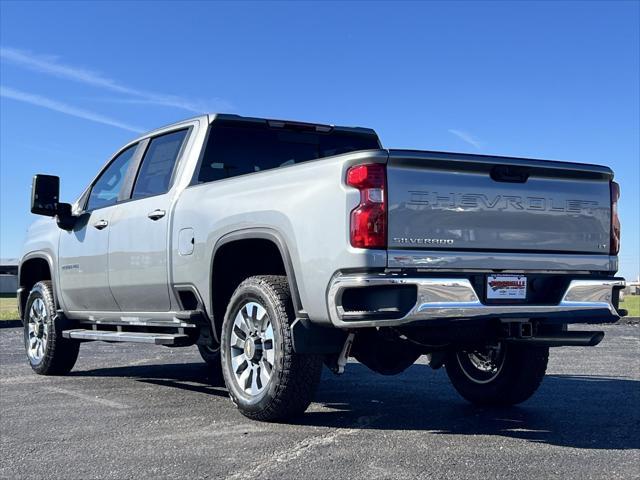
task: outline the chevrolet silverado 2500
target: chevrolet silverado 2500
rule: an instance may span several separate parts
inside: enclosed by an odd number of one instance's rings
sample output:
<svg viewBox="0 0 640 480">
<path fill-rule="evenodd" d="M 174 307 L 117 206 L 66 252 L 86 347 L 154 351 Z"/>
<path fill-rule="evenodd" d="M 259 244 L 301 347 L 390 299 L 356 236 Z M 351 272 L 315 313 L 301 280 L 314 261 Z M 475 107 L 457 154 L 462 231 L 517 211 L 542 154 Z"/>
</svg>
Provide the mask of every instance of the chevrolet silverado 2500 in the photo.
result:
<svg viewBox="0 0 640 480">
<path fill-rule="evenodd" d="M 377 373 L 399 374 L 424 354 L 434 369 L 444 366 L 456 390 L 471 403 L 508 406 L 529 399 L 544 378 L 550 346 L 594 346 L 602 340 L 604 332 L 567 330 L 567 325 L 614 322 L 619 319 L 618 297 L 625 280 L 616 277 L 620 232 L 617 208 L 619 190 L 608 167 L 575 163 L 452 153 L 383 149 L 374 130 L 222 115 L 205 115 L 144 134 L 117 151 L 74 204 L 59 202 L 59 177 L 36 174 L 32 187 L 32 212 L 46 217 L 30 226 L 20 264 L 18 297 L 28 359 L 35 372 L 50 376 L 71 371 L 83 341 L 140 342 L 174 347 L 196 345 L 212 373 L 224 379 L 231 399 L 246 417 L 265 420 L 281 419 L 303 412 L 312 400 L 324 364 L 341 374 L 350 355 Z"/>
</svg>

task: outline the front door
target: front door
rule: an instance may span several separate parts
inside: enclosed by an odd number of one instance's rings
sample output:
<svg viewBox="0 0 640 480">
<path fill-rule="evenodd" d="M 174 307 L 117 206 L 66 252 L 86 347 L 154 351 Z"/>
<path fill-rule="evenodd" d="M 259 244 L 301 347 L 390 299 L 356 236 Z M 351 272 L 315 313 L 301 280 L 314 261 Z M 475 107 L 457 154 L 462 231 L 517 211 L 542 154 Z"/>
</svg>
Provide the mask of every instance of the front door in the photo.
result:
<svg viewBox="0 0 640 480">
<path fill-rule="evenodd" d="M 108 248 L 113 212 L 118 208 L 117 204 L 134 155 L 138 145 L 132 145 L 116 156 L 102 172 L 92 186 L 82 213 L 72 231 L 61 231 L 59 243 L 59 281 L 62 298 L 67 309 L 71 311 L 118 311 L 119 307 L 109 288 L 108 277 Z"/>
<path fill-rule="evenodd" d="M 169 248 L 168 237 L 171 202 L 171 182 L 174 169 L 189 129 L 182 129 L 151 138 L 139 168 L 132 191 L 130 200 L 119 205 L 112 218 L 109 245 L 109 284 L 114 297 L 123 312 L 161 312 L 170 310 L 168 255 Z"/>
</svg>

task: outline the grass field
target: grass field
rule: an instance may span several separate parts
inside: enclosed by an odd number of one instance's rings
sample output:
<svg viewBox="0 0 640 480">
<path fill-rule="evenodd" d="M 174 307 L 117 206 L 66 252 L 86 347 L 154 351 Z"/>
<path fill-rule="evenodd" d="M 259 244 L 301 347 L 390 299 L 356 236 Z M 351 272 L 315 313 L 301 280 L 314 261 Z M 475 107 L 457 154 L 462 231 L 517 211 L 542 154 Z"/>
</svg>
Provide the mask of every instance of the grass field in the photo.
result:
<svg viewBox="0 0 640 480">
<path fill-rule="evenodd" d="M 629 313 L 628 316 L 633 317 L 640 317 L 640 296 L 636 295 L 634 296 L 628 295 L 624 297 L 624 301 L 620 303 L 620 308 L 627 309 Z"/>
<path fill-rule="evenodd" d="M 18 319 L 18 315 L 15 295 L 7 294 L 0 294 L 0 320 L 13 320 Z M 640 317 L 640 296 L 633 296 L 627 295 L 622 303 L 620 303 L 620 308 L 627 309 L 630 317 Z"/>
<path fill-rule="evenodd" d="M 15 294 L 0 294 L 0 320 L 14 320 L 18 319 L 17 303 Z"/>
</svg>

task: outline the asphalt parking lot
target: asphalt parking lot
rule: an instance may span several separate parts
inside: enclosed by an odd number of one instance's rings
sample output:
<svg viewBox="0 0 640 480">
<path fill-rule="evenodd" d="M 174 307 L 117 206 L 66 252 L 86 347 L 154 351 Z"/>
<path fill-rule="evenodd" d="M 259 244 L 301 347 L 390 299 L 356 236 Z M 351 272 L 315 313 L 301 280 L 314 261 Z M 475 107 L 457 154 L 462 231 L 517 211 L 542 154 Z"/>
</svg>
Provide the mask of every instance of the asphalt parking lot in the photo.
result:
<svg viewBox="0 0 640 480">
<path fill-rule="evenodd" d="M 212 384 L 195 348 L 171 349 L 162 347 L 96 343 L 83 345 L 75 371 L 68 377 L 41 377 L 32 373 L 23 354 L 20 328 L 0 329 L 0 478 L 225 478 L 367 479 L 376 478 L 640 478 L 640 328 L 636 325 L 607 326 L 604 343 L 594 348 L 562 348 L 553 350 L 548 375 L 538 393 L 523 405 L 502 411 L 471 407 L 457 396 L 443 371 L 432 371 L 426 364 L 417 364 L 401 375 L 389 378 L 374 374 L 358 363 L 350 363 L 341 378 L 326 371 L 315 401 L 305 415 L 292 424 L 266 424 L 247 420 L 235 410 L 222 386 Z"/>
</svg>

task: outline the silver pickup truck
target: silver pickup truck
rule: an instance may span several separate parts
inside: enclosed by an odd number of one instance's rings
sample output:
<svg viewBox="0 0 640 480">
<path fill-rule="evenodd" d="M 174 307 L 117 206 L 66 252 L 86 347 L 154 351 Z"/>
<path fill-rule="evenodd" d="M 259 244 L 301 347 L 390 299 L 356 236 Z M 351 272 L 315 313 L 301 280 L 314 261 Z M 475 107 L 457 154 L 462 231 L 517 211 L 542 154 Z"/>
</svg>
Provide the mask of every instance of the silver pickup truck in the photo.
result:
<svg viewBox="0 0 640 480">
<path fill-rule="evenodd" d="M 92 341 L 149 343 L 174 347 L 196 345 L 214 376 L 224 379 L 233 403 L 249 418 L 274 421 L 302 413 L 312 400 L 324 364 L 341 374 L 350 355 L 374 371 L 387 375 L 400 373 L 425 354 L 432 368 L 444 367 L 456 390 L 471 403 L 508 406 L 529 399 L 544 378 L 550 346 L 594 346 L 602 340 L 604 332 L 567 330 L 567 324 L 613 323 L 626 313 L 617 306 L 624 280 L 616 277 L 620 232 L 617 208 L 619 189 L 609 168 L 595 165 L 466 154 L 383 149 L 374 130 L 224 115 L 205 115 L 150 132 L 118 149 L 74 204 L 59 202 L 59 177 L 36 174 L 32 187 L 32 213 L 46 216 L 30 227 L 20 264 L 18 297 L 28 359 L 35 373 L 50 375 L 67 374 L 75 364 L 81 343 Z"/>
</svg>

